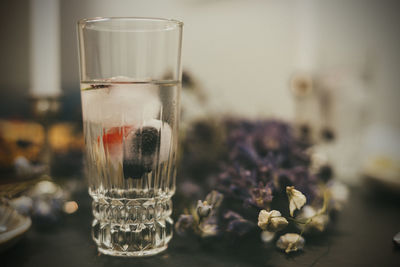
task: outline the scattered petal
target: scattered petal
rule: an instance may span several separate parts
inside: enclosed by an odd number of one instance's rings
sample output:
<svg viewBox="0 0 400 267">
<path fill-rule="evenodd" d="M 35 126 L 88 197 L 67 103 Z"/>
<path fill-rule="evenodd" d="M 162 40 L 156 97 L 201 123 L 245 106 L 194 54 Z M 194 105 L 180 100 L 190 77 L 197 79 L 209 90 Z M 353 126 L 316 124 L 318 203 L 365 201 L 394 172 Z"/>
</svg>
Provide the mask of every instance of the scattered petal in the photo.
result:
<svg viewBox="0 0 400 267">
<path fill-rule="evenodd" d="M 279 249 L 283 250 L 287 253 L 293 252 L 295 251 L 302 250 L 304 247 L 305 242 L 304 238 L 297 234 L 293 233 L 287 233 L 287 234 L 280 236 L 280 237 L 277 242 L 276 245 Z"/>
<path fill-rule="evenodd" d="M 296 209 L 299 210 L 305 205 L 306 201 L 306 197 L 299 191 L 294 188 L 294 186 L 287 186 L 286 188 L 286 192 L 289 199 L 289 205 L 290 215 L 293 216 L 294 212 Z"/>
</svg>

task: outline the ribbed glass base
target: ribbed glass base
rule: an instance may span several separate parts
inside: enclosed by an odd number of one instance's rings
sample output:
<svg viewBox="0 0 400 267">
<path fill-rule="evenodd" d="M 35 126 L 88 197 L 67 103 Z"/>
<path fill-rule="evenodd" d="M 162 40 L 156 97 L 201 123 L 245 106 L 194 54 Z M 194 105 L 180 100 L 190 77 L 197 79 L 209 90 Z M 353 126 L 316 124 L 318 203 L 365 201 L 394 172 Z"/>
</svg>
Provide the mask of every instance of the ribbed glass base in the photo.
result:
<svg viewBox="0 0 400 267">
<path fill-rule="evenodd" d="M 167 249 L 168 246 L 166 244 L 165 246 L 157 248 L 147 250 L 130 252 L 123 252 L 110 249 L 106 249 L 98 248 L 98 251 L 103 254 L 111 256 L 131 257 L 143 257 L 155 255 Z"/>
<path fill-rule="evenodd" d="M 142 199 L 98 199 L 92 203 L 94 219 L 92 225 L 92 236 L 98 247 L 99 252 L 107 255 L 133 257 L 147 256 L 154 255 L 166 249 L 169 241 L 171 240 L 173 232 L 173 221 L 170 217 L 172 210 L 172 201 L 168 198 L 144 198 Z"/>
</svg>

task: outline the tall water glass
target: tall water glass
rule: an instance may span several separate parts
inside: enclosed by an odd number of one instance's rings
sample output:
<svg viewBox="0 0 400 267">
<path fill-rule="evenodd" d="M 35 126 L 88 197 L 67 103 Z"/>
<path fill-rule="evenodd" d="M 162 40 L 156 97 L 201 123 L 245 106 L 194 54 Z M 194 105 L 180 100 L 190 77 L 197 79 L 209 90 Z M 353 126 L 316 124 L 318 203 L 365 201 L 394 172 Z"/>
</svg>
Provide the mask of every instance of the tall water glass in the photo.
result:
<svg viewBox="0 0 400 267">
<path fill-rule="evenodd" d="M 151 18 L 95 18 L 79 20 L 78 25 L 82 108 L 86 155 L 86 168 L 89 186 L 89 193 L 93 200 L 92 207 L 94 219 L 92 225 L 92 236 L 102 254 L 117 256 L 140 256 L 153 255 L 166 249 L 173 232 L 173 222 L 171 218 L 172 206 L 171 198 L 175 191 L 175 184 L 181 74 L 181 57 L 182 23 L 174 20 Z"/>
</svg>

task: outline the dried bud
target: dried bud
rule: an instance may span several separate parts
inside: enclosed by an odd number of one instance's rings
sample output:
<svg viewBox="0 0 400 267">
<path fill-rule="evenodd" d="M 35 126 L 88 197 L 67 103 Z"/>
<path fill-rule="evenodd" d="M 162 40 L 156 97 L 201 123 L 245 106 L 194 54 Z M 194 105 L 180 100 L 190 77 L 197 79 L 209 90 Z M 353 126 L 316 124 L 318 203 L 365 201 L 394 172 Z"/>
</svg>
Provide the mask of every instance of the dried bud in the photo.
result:
<svg viewBox="0 0 400 267">
<path fill-rule="evenodd" d="M 287 222 L 286 218 L 282 217 L 280 212 L 276 210 L 271 210 L 273 211 L 268 212 L 265 210 L 261 210 L 259 214 L 258 221 L 258 225 L 262 230 L 266 230 L 272 232 L 278 231 L 283 229 L 284 228 L 288 225 L 288 220 Z"/>
<path fill-rule="evenodd" d="M 296 209 L 299 210 L 303 207 L 306 202 L 306 197 L 299 191 L 295 189 L 294 190 L 294 186 L 288 186 L 286 187 L 286 191 L 289 201 L 289 205 L 290 215 L 293 216 L 294 212 Z"/>
<path fill-rule="evenodd" d="M 196 209 L 197 213 L 200 218 L 208 217 L 210 214 L 212 209 L 212 205 L 209 205 L 207 201 L 203 201 L 199 200 L 198 201 Z"/>
<path fill-rule="evenodd" d="M 303 249 L 305 242 L 304 238 L 297 234 L 293 233 L 288 233 L 286 234 L 281 236 L 278 240 L 276 244 L 276 245 L 279 249 L 283 250 L 287 253 L 288 253 Z"/>
</svg>

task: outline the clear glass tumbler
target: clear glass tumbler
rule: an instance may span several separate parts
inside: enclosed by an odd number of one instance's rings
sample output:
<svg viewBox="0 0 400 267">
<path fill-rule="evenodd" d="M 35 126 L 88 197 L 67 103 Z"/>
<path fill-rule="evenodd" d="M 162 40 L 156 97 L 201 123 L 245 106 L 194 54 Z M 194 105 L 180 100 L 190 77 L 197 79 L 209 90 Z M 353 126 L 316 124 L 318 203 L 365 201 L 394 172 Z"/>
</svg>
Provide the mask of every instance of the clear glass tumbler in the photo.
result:
<svg viewBox="0 0 400 267">
<path fill-rule="evenodd" d="M 89 193 L 93 200 L 92 208 L 93 212 L 92 235 L 100 253 L 116 256 L 144 256 L 156 254 L 166 249 L 173 233 L 173 222 L 171 218 L 172 206 L 171 198 L 175 191 L 175 184 L 181 74 L 181 57 L 182 23 L 174 20 L 151 18 L 96 18 L 79 20 L 78 24 L 82 110 L 86 153 L 86 168 L 89 186 Z"/>
</svg>

